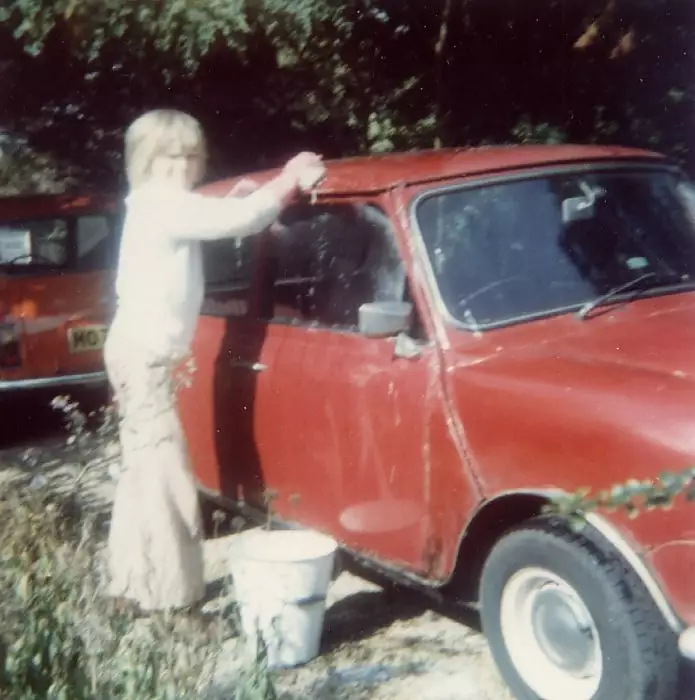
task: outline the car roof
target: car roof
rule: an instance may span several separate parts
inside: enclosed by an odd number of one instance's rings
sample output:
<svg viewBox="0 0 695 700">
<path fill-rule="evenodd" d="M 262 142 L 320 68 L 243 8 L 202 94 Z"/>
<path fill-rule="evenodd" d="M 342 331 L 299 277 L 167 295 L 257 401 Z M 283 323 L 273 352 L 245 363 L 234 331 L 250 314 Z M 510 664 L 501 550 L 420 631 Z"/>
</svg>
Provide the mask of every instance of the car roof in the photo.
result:
<svg viewBox="0 0 695 700">
<path fill-rule="evenodd" d="M 614 146 L 574 145 L 512 145 L 418 151 L 353 157 L 326 161 L 327 178 L 318 189 L 319 194 L 345 195 L 382 192 L 399 184 L 410 185 L 462 177 L 501 173 L 543 166 L 569 165 L 587 162 L 616 161 L 666 162 L 665 156 L 650 151 Z M 199 190 L 208 194 L 224 194 L 241 178 L 235 177 L 207 184 Z M 278 168 L 245 175 L 262 184 L 279 172 Z"/>
</svg>

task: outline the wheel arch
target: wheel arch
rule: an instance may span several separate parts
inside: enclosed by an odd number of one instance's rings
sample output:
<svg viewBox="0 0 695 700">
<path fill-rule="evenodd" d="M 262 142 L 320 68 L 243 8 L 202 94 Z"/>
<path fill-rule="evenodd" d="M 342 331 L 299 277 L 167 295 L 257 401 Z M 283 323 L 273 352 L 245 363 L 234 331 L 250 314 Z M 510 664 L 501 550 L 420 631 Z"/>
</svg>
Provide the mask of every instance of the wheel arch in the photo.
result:
<svg viewBox="0 0 695 700">
<path fill-rule="evenodd" d="M 503 492 L 483 503 L 473 515 L 461 537 L 453 574 L 446 587 L 460 599 L 470 602 L 478 601 L 478 587 L 484 564 L 493 547 L 505 533 L 531 519 L 542 515 L 545 506 L 550 505 L 553 499 L 560 495 L 568 495 L 562 490 L 523 490 Z M 685 625 L 672 608 L 656 577 L 644 561 L 638 550 L 618 529 L 599 513 L 594 512 L 584 515 L 587 524 L 587 536 L 615 550 L 627 563 L 642 582 L 670 628 L 677 634 L 683 631 Z"/>
</svg>

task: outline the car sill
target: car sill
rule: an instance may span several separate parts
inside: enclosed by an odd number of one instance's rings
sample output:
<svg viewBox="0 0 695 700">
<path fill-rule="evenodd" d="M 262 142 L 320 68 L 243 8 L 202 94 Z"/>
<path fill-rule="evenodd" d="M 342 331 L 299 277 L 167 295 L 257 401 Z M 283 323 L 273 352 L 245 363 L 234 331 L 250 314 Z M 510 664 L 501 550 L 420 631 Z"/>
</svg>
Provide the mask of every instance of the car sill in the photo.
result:
<svg viewBox="0 0 695 700">
<path fill-rule="evenodd" d="M 0 380 L 0 392 L 18 391 L 39 389 L 68 386 L 88 385 L 106 383 L 108 378 L 105 371 L 87 373 L 66 375 L 62 375 L 29 379 L 5 380 Z"/>
</svg>

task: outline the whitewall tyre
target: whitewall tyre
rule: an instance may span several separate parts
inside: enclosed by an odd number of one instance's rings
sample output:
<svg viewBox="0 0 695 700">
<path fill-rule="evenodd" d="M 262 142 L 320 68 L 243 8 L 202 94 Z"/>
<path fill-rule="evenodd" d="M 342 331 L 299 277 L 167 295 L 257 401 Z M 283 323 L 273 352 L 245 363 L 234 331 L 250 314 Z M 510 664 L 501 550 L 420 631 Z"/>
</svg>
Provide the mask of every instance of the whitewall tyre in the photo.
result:
<svg viewBox="0 0 695 700">
<path fill-rule="evenodd" d="M 496 662 L 504 679 L 519 700 L 674 700 L 677 685 L 679 657 L 676 635 L 670 630 L 641 582 L 619 555 L 593 533 L 577 533 L 559 519 L 540 518 L 505 535 L 493 548 L 483 570 L 480 593 L 482 625 Z"/>
</svg>

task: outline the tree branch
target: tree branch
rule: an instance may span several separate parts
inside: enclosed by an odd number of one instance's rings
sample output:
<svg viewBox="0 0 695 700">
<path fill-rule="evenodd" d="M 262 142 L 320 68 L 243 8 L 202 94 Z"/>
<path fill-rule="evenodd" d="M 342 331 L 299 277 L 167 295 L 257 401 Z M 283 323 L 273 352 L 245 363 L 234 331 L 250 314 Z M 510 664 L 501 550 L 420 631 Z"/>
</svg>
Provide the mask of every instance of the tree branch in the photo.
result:
<svg viewBox="0 0 695 700">
<path fill-rule="evenodd" d="M 434 113 L 435 123 L 435 133 L 434 148 L 438 149 L 443 146 L 441 134 L 443 113 L 443 104 L 445 96 L 444 81 L 444 70 L 446 62 L 445 55 L 446 43 L 449 30 L 449 25 L 453 3 L 453 0 L 444 0 L 444 4 L 441 17 L 438 38 L 434 48 L 436 79 L 436 88 Z"/>
</svg>

